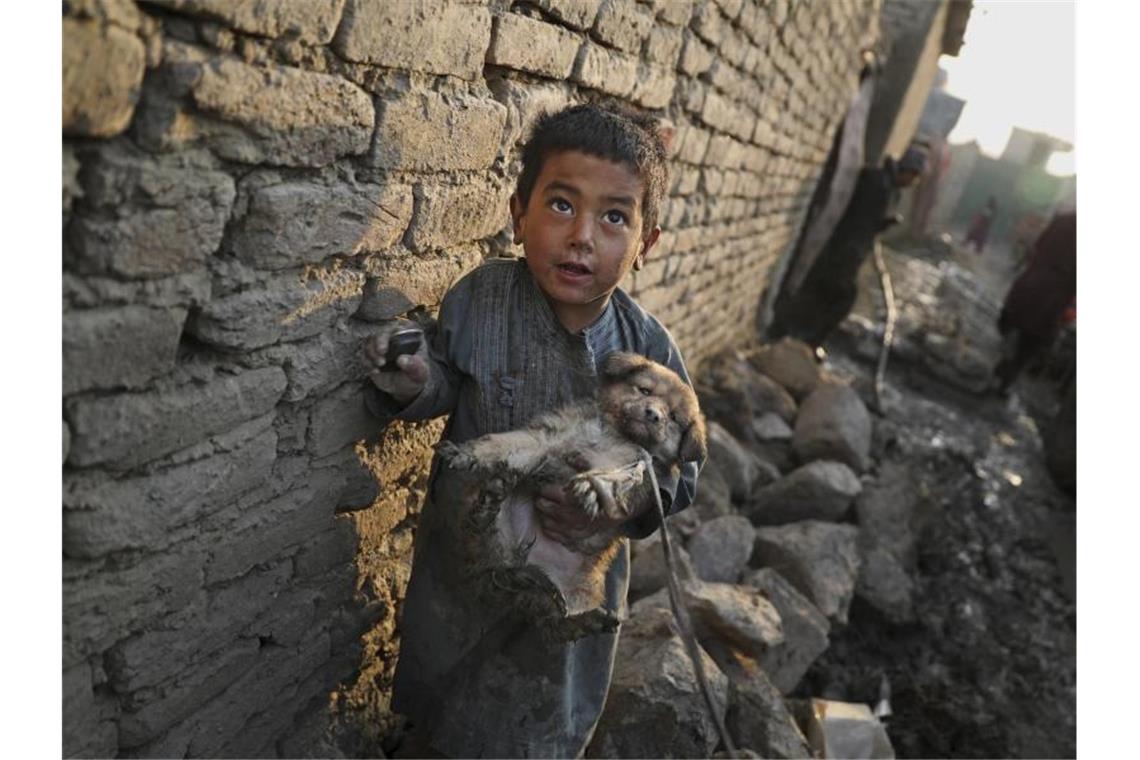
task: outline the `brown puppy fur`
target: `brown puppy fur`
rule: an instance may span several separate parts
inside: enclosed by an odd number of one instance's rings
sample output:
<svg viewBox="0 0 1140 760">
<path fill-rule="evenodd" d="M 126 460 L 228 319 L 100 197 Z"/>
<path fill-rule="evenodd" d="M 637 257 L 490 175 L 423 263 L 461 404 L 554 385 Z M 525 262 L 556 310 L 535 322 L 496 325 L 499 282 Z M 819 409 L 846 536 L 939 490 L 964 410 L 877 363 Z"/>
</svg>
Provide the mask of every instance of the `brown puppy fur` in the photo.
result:
<svg viewBox="0 0 1140 760">
<path fill-rule="evenodd" d="M 654 508 L 655 497 L 641 449 L 647 451 L 660 478 L 684 462 L 704 460 L 707 450 L 706 428 L 695 393 L 676 373 L 638 354 L 616 353 L 606 358 L 601 370 L 598 399 L 544 415 L 526 429 L 485 436 L 459 445 L 444 441 L 438 448 L 442 460 L 453 470 L 468 470 L 482 475 L 465 490 L 459 541 L 471 566 L 475 590 L 541 624 L 546 632 L 561 638 L 573 638 L 600 630 L 613 630 L 618 620 L 601 608 L 605 589 L 605 573 L 621 545 L 618 530 L 602 530 L 571 547 L 544 536 L 535 517 L 534 500 L 540 487 L 552 483 L 563 485 L 570 501 L 592 517 L 601 514 L 622 522 Z"/>
</svg>

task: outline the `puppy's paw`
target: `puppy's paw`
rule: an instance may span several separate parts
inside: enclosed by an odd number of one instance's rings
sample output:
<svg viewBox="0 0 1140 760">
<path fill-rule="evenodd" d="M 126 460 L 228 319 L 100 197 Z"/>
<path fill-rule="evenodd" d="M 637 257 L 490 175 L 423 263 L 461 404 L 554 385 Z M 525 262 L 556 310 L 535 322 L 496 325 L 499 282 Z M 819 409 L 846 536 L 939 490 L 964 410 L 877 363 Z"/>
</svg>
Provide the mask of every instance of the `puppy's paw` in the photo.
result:
<svg viewBox="0 0 1140 760">
<path fill-rule="evenodd" d="M 468 471 L 476 468 L 478 461 L 469 447 L 457 444 L 450 441 L 442 441 L 436 445 L 436 450 L 441 460 L 454 470 Z"/>
<path fill-rule="evenodd" d="M 613 505 L 613 496 L 610 490 L 609 484 L 592 473 L 582 473 L 571 478 L 569 490 L 570 496 L 586 515 L 593 520 L 599 514 L 612 515 L 616 510 Z"/>
<path fill-rule="evenodd" d="M 591 520 L 595 518 L 601 509 L 601 502 L 593 480 L 586 474 L 573 476 L 567 488 L 567 492 L 574 502 Z"/>
</svg>

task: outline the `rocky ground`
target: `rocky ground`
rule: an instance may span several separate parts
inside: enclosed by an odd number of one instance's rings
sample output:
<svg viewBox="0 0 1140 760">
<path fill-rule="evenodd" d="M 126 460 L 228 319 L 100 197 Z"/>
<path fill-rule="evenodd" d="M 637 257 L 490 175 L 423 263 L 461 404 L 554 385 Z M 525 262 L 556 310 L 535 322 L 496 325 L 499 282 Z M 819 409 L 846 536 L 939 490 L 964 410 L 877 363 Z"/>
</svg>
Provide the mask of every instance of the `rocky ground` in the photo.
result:
<svg viewBox="0 0 1140 760">
<path fill-rule="evenodd" d="M 876 699 L 880 683 L 889 683 L 893 713 L 886 723 L 899 757 L 1073 757 L 1076 751 L 1076 673 L 1075 498 L 1061 491 L 1046 469 L 1041 433 L 1050 434 L 1063 399 L 1059 393 L 1075 357 L 1062 352 L 1036 376 L 1024 375 L 1008 399 L 964 391 L 977 388 L 970 371 L 976 361 L 993 366 L 999 341 L 993 326 L 1002 296 L 1013 274 L 1000 250 L 983 259 L 955 250 L 923 248 L 887 252 L 892 273 L 912 269 L 943 274 L 928 305 L 933 312 L 950 303 L 958 324 L 942 335 L 928 328 L 936 320 L 916 318 L 903 331 L 913 344 L 922 335 L 927 346 L 943 343 L 959 347 L 949 362 L 928 349 L 892 364 L 886 414 L 875 427 L 879 490 L 902 478 L 917 481 L 913 562 L 908 569 L 914 584 L 914 616 L 906 620 L 892 619 L 856 595 L 848 624 L 805 678 L 799 693 L 862 701 Z M 865 385 L 871 368 L 852 357 L 857 341 L 839 339 L 833 349 L 833 360 L 849 369 L 857 385 Z M 911 312 L 920 298 L 905 275 L 894 280 Z"/>
<path fill-rule="evenodd" d="M 878 707 L 895 753 L 901 757 L 1075 757 L 1075 501 L 1058 488 L 1046 468 L 1040 433 L 1060 406 L 1056 377 L 1025 378 L 1007 399 L 984 391 L 1001 343 L 993 324 L 1010 274 L 1000 263 L 966 257 L 950 248 L 921 247 L 887 252 L 901 313 L 880 414 L 873 414 L 872 375 L 883 323 L 873 268 L 863 273 L 865 295 L 820 365 L 804 345 L 789 341 L 728 353 L 706 364 L 697 382 L 712 425 L 712 449 L 696 505 L 670 522 L 682 555 L 685 593 L 734 742 L 764 757 L 798 757 L 820 749 L 810 719 L 812 697 Z M 658 538 L 635 545 L 630 620 L 624 629 L 611 697 L 589 753 L 593 756 L 705 756 L 722 748 L 702 704 L 668 611 Z"/>
</svg>

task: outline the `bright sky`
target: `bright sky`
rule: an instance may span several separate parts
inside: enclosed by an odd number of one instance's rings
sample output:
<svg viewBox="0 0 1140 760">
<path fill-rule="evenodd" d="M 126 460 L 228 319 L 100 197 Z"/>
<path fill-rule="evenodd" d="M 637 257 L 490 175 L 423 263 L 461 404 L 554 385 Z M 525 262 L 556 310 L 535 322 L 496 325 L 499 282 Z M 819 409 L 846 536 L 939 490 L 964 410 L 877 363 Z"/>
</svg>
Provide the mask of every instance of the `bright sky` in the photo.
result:
<svg viewBox="0 0 1140 760">
<path fill-rule="evenodd" d="M 983 151 L 996 157 L 1003 151 L 1013 126 L 1053 135 L 1075 145 L 1075 3 L 1061 0 L 975 0 L 965 33 L 965 41 L 958 57 L 942 56 L 939 64 L 948 72 L 947 92 L 967 101 L 958 124 L 948 139 L 956 144 L 977 140 Z M 1055 154 L 1046 168 L 1056 174 L 1072 174 L 1075 170 L 1075 151 Z"/>
</svg>

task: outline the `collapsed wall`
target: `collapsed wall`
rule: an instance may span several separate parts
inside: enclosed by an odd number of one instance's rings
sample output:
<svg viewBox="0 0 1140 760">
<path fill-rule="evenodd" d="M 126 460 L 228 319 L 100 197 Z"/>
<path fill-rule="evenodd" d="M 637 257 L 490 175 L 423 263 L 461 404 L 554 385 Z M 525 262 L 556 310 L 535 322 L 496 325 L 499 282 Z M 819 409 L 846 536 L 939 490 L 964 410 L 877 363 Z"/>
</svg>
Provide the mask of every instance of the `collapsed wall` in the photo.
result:
<svg viewBox="0 0 1140 760">
<path fill-rule="evenodd" d="M 331 705 L 383 715 L 398 642 L 396 622 L 437 421 L 379 430 L 362 405 L 358 345 L 379 320 L 437 305 L 450 282 L 488 256 L 519 254 L 509 244 L 507 202 L 517 171 L 517 148 L 536 112 L 587 99 L 617 96 L 677 126 L 659 248 L 625 287 L 671 329 L 691 364 L 749 336 L 769 273 L 793 241 L 858 77 L 861 50 L 876 37 L 879 2 L 537 0 L 533 3 L 357 0 L 147 0 L 69 0 L 63 18 L 64 753 L 69 756 L 297 755 L 315 720 Z"/>
</svg>

